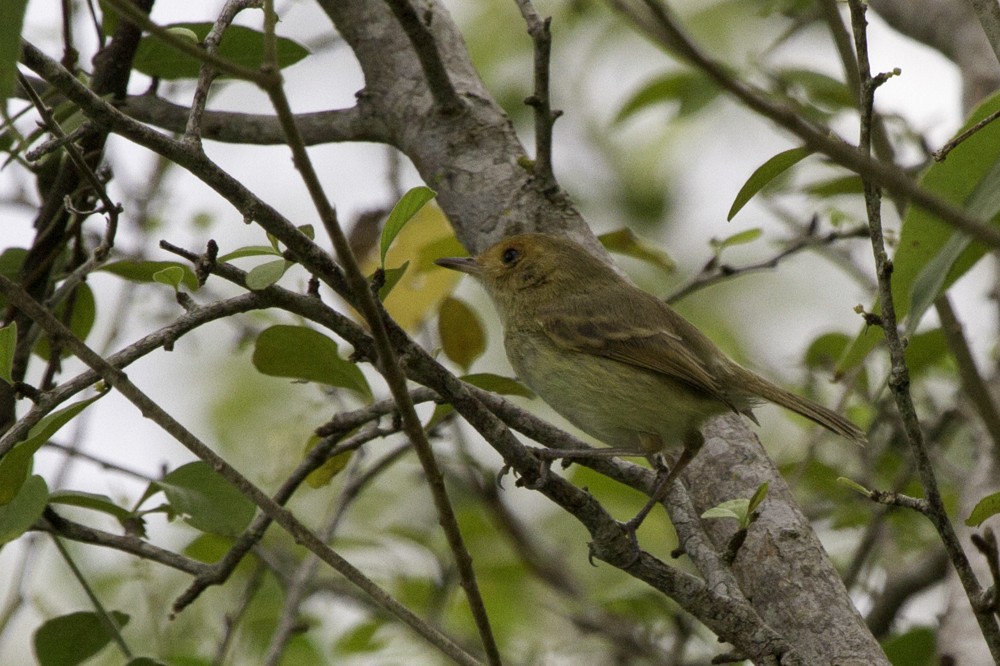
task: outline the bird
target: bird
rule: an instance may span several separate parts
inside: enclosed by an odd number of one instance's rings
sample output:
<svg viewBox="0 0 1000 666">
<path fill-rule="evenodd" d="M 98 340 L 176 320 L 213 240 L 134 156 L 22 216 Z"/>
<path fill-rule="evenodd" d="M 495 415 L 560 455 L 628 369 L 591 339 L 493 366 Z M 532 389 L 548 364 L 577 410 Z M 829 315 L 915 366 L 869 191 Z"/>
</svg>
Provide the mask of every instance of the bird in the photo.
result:
<svg viewBox="0 0 1000 666">
<path fill-rule="evenodd" d="M 733 361 L 697 328 L 660 299 L 640 289 L 610 265 L 568 237 L 539 233 L 521 233 L 504 238 L 475 257 L 452 257 L 435 260 L 439 266 L 469 274 L 481 282 L 502 320 L 505 352 L 518 378 L 568 421 L 609 447 L 574 456 L 653 456 L 680 445 L 680 455 L 667 472 L 659 477 L 649 502 L 625 525 L 631 537 L 653 507 L 664 499 L 670 486 L 705 443 L 701 428 L 710 417 L 730 412 L 741 414 L 758 423 L 751 409 L 764 401 L 778 404 L 861 446 L 868 441 L 865 432 L 848 419 L 819 404 L 784 389 Z"/>
</svg>

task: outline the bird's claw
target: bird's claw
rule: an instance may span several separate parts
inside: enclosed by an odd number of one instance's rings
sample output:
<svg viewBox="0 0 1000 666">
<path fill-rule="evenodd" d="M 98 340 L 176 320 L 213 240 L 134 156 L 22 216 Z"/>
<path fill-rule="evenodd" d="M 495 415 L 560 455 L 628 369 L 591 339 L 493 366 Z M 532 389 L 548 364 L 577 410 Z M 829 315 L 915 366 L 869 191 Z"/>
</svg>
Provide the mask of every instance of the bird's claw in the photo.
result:
<svg viewBox="0 0 1000 666">
<path fill-rule="evenodd" d="M 630 545 L 630 559 L 620 568 L 628 568 L 635 564 L 639 559 L 641 552 L 637 536 L 637 530 L 641 520 L 637 524 L 635 518 L 623 523 L 619 521 L 619 525 L 628 538 Z"/>
</svg>

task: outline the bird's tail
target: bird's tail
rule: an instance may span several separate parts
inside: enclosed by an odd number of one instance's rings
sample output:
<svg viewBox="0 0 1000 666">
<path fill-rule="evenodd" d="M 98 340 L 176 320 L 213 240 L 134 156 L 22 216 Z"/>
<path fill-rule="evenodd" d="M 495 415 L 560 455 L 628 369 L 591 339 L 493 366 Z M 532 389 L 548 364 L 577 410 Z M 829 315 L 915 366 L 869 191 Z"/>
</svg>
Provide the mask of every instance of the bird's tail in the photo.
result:
<svg viewBox="0 0 1000 666">
<path fill-rule="evenodd" d="M 747 372 L 746 382 L 751 388 L 751 392 L 766 400 L 788 409 L 809 419 L 834 433 L 849 439 L 862 446 L 867 444 L 867 434 L 848 419 L 808 399 L 790 392 L 770 382 L 747 370 L 740 368 L 743 372 Z"/>
</svg>

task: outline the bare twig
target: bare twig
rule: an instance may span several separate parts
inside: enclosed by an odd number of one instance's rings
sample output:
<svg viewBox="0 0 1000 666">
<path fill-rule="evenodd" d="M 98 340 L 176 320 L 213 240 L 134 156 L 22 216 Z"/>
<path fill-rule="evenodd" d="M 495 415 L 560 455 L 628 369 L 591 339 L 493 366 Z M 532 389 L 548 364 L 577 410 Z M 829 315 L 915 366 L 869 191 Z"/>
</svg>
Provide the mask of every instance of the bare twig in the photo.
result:
<svg viewBox="0 0 1000 666">
<path fill-rule="evenodd" d="M 524 101 L 534 109 L 535 125 L 535 142 L 536 146 L 534 168 L 533 172 L 539 180 L 544 191 L 548 193 L 558 192 L 558 185 L 553 172 L 552 149 L 552 135 L 553 125 L 562 112 L 551 108 L 549 80 L 550 72 L 551 30 L 550 32 L 551 17 L 541 18 L 535 9 L 530 0 L 516 0 L 534 46 L 534 93 Z"/>
<path fill-rule="evenodd" d="M 157 547 L 138 537 L 112 534 L 68 520 L 50 509 L 32 528 L 39 531 L 48 532 L 70 540 L 113 549 L 193 575 L 198 575 L 209 567 L 205 564 L 188 558 L 168 550 Z"/>
<path fill-rule="evenodd" d="M 255 517 L 244 533 L 240 535 L 224 556 L 200 573 L 184 592 L 174 601 L 172 609 L 175 614 L 180 612 L 196 600 L 206 588 L 224 583 L 254 546 L 258 544 L 273 521 L 272 516 L 262 513 Z M 284 506 L 306 478 L 337 451 L 350 450 L 378 438 L 391 434 L 397 431 L 369 428 L 352 437 L 342 444 L 338 444 L 345 431 L 326 438 L 314 446 L 273 495 L 272 499 L 276 504 Z"/>
<path fill-rule="evenodd" d="M 904 346 L 898 328 L 891 282 L 892 264 L 886 252 L 880 214 L 880 194 L 877 184 L 867 174 L 862 173 L 878 286 L 879 299 L 882 307 L 883 328 L 890 356 L 891 366 L 888 383 L 893 395 L 926 497 L 919 505 L 926 505 L 926 514 L 936 529 L 970 601 L 987 644 L 994 658 L 1000 662 L 1000 628 L 994 615 L 976 607 L 976 601 L 982 596 L 982 590 L 949 519 L 941 497 L 934 471 L 909 389 L 910 378 L 904 352 Z M 884 77 L 872 77 L 868 60 L 865 7 L 861 0 L 849 0 L 861 83 L 861 131 L 860 145 L 863 152 L 870 150 L 870 122 L 875 90 L 884 81 Z"/>
<path fill-rule="evenodd" d="M 267 569 L 263 563 L 258 563 L 249 579 L 234 611 L 225 614 L 223 620 L 224 624 L 223 633 L 218 645 L 211 666 L 221 666 L 226 663 L 226 656 L 236 636 L 236 632 L 240 622 L 245 616 L 252 602 L 255 598 L 264 580 Z"/>
<path fill-rule="evenodd" d="M 1000 117 L 1000 110 L 997 110 L 984 118 L 946 143 L 932 154 L 934 160 L 939 162 L 945 160 L 948 154 L 964 141 L 970 138 L 983 129 L 995 121 Z"/>
<path fill-rule="evenodd" d="M 268 649 L 262 662 L 263 666 L 276 666 L 281 661 L 286 645 L 300 625 L 299 610 L 306 597 L 307 587 L 314 577 L 320 560 L 310 553 L 297 567 L 286 589 L 284 602 L 277 626 L 272 634 Z M 329 541 L 342 521 L 348 508 L 363 488 L 376 479 L 402 457 L 410 448 L 409 443 L 396 448 L 378 461 L 363 473 L 352 476 L 344 486 L 340 494 L 340 499 L 319 534 L 322 539 Z"/>
<path fill-rule="evenodd" d="M 209 90 L 218 73 L 208 61 L 203 61 L 200 67 L 198 79 L 193 96 L 191 108 L 184 134 L 186 140 L 197 143 L 201 142 L 201 132 L 202 120 L 208 98 Z M 228 0 L 216 19 L 211 29 L 202 42 L 202 46 L 209 55 L 217 57 L 219 45 L 224 32 L 240 12 L 249 8 L 260 8 L 263 0 Z"/>
<path fill-rule="evenodd" d="M 732 266 L 721 264 L 714 260 L 710 261 L 700 273 L 665 299 L 669 303 L 673 304 L 699 290 L 748 273 L 770 270 L 776 268 L 781 261 L 804 250 L 829 245 L 844 239 L 868 237 L 868 227 L 858 227 L 841 231 L 832 231 L 826 234 L 820 235 L 807 231 L 803 236 L 789 240 L 783 249 L 768 259 L 742 266 Z"/>
<path fill-rule="evenodd" d="M 199 308 L 182 316 L 176 321 L 148 335 L 126 348 L 108 357 L 107 362 L 114 367 L 121 369 L 156 350 L 170 344 L 183 334 L 212 321 L 240 312 L 270 307 L 267 297 L 260 294 L 250 293 Z M 99 381 L 102 375 L 93 370 L 88 370 L 56 387 L 35 396 L 35 405 L 0 437 L 0 458 L 27 435 L 28 431 L 50 412 L 70 398 Z"/>
<path fill-rule="evenodd" d="M 896 506 L 913 510 L 926 516 L 930 515 L 931 509 L 928 501 L 921 498 L 916 498 L 899 492 L 872 490 L 868 495 L 870 499 L 878 503 L 890 506 Z"/>
<path fill-rule="evenodd" d="M 429 26 L 430 20 L 429 15 L 427 23 L 419 17 L 409 0 L 385 0 L 401 25 L 412 45 L 426 77 L 429 89 L 442 113 L 454 113 L 463 109 L 463 103 L 452 82 L 447 69 L 441 59 L 437 44 Z"/>
</svg>

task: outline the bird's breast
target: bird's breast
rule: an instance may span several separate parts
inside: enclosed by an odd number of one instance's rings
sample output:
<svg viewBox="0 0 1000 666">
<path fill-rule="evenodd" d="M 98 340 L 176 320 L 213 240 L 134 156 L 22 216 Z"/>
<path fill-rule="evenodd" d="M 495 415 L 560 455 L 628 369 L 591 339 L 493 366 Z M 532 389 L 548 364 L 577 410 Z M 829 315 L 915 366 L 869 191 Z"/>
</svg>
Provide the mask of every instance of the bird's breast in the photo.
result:
<svg viewBox="0 0 1000 666">
<path fill-rule="evenodd" d="M 505 335 L 505 345 L 508 357 L 518 377 L 558 413 L 589 435 L 610 446 L 626 448 L 650 454 L 642 444 L 660 440 L 665 447 L 681 446 L 683 437 L 692 429 L 698 429 L 708 416 L 728 411 L 725 405 L 691 389 L 686 385 L 661 374 L 596 355 L 560 348 L 540 330 L 508 329 Z"/>
</svg>

